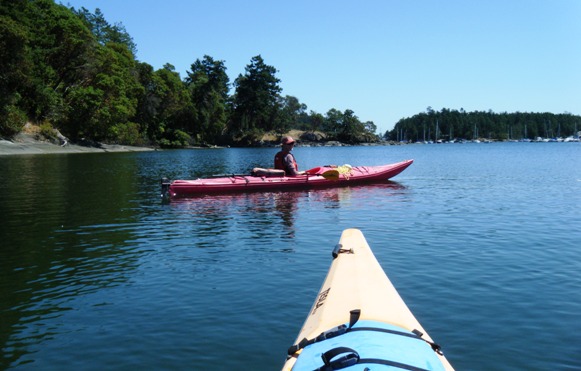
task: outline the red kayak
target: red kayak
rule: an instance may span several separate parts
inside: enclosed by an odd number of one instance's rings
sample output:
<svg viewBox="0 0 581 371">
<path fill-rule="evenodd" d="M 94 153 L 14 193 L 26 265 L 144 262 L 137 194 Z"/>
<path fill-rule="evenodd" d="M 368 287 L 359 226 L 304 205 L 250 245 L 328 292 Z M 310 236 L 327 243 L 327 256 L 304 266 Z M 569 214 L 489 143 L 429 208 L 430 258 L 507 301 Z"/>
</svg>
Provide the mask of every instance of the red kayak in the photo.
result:
<svg viewBox="0 0 581 371">
<path fill-rule="evenodd" d="M 217 177 L 192 180 L 175 180 L 170 182 L 166 179 L 162 179 L 162 196 L 171 198 L 186 197 L 195 195 L 231 192 L 266 191 L 277 191 L 296 188 L 321 188 L 347 186 L 355 184 L 370 183 L 389 179 L 399 174 L 414 162 L 411 160 L 406 160 L 397 163 L 379 166 L 362 166 L 345 168 L 346 165 L 338 168 L 330 167 L 318 167 L 305 171 L 308 174 L 294 177 L 280 176 L 227 175 Z"/>
</svg>

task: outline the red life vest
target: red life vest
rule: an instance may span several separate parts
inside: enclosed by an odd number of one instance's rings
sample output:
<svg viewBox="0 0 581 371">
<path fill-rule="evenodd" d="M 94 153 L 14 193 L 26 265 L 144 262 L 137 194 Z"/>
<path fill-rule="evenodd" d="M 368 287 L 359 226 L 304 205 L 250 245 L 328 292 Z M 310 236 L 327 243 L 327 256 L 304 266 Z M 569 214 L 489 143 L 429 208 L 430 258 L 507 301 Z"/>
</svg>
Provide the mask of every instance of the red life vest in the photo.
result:
<svg viewBox="0 0 581 371">
<path fill-rule="evenodd" d="M 284 160 L 287 155 L 290 155 L 292 160 L 292 166 L 294 167 L 295 171 L 298 171 L 298 165 L 292 153 L 280 151 L 275 155 L 274 162 L 274 168 L 277 169 L 283 170 L 289 175 L 286 168 Z"/>
</svg>

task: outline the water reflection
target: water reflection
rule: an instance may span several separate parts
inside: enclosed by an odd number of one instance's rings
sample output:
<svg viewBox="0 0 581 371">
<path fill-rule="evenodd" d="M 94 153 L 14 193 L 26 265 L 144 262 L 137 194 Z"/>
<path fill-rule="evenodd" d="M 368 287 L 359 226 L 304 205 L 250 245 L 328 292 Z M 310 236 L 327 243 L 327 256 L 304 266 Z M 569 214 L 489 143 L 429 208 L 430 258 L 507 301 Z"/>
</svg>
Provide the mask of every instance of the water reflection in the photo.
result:
<svg viewBox="0 0 581 371">
<path fill-rule="evenodd" d="M 2 369 L 24 365 L 41 356 L 34 355 L 75 336 L 69 334 L 90 332 L 94 315 L 120 316 L 109 322 L 119 324 L 126 319 L 118 307 L 136 278 L 145 271 L 158 282 L 166 279 L 168 274 L 190 272 L 194 282 L 209 280 L 207 276 L 226 276 L 243 260 L 262 261 L 269 258 L 270 252 L 295 253 L 297 246 L 293 241 L 299 237 L 297 223 L 312 212 L 338 211 L 344 208 L 356 207 L 357 200 L 387 199 L 404 187 L 392 182 L 362 186 L 312 190 L 218 195 L 176 200 L 167 205 L 157 203 L 158 185 L 149 181 L 156 178 L 152 174 L 164 173 L 166 162 L 159 162 L 156 153 L 135 154 L 21 157 L 0 161 L 0 169 L 5 176 L 0 179 L 2 189 L 13 191 L 0 194 L 0 213 L 4 216 L 0 228 L 0 287 L 2 319 L 0 326 L 0 342 L 3 348 Z M 244 171 L 244 162 L 224 151 L 217 151 L 217 156 L 224 159 L 224 171 Z M 197 163 L 201 176 L 223 170 L 214 162 L 204 162 L 201 157 Z M 134 299 L 146 302 L 158 292 L 142 290 Z M 184 173 L 190 172 L 187 161 L 181 161 L 177 171 Z M 168 298 L 162 306 L 174 299 Z"/>
<path fill-rule="evenodd" d="M 1 369 L 179 369 L 191 364 L 200 369 L 236 369 L 248 363 L 257 371 L 280 368 L 285 350 L 298 331 L 328 267 L 329 252 L 343 228 L 361 227 L 381 263 L 387 264 L 388 274 L 423 323 L 449 351 L 450 359 L 460 369 L 494 369 L 500 361 L 510 369 L 575 368 L 579 363 L 577 344 L 562 334 L 575 327 L 580 307 L 578 297 L 580 260 L 576 227 L 581 224 L 578 209 L 580 202 L 579 146 L 488 146 L 395 146 L 360 148 L 301 148 L 301 165 L 307 168 L 349 157 L 349 163 L 373 165 L 387 158 L 415 158 L 415 164 L 396 179 L 407 186 L 391 183 L 322 190 L 228 195 L 187 199 L 160 206 L 158 180 L 164 176 L 186 179 L 220 172 L 239 173 L 272 158 L 272 149 L 252 150 L 241 149 L 114 154 L 0 158 L 0 242 L 0 342 L 3 352 Z M 490 346 L 499 357 L 474 364 L 475 351 Z M 525 331 L 545 351 L 531 354 L 527 342 L 519 337 Z M 508 341 L 493 345 L 487 340 L 499 333 Z M 471 293 L 480 300 L 464 300 Z M 496 319 L 490 313 L 503 313 Z M 510 153 L 496 151 L 511 148 Z"/>
<path fill-rule="evenodd" d="M 219 235 L 227 235 L 233 229 L 243 229 L 250 238 L 259 239 L 270 238 L 264 234 L 267 230 L 274 236 L 284 235 L 288 237 L 294 235 L 294 220 L 298 205 L 308 194 L 303 191 L 293 192 L 275 192 L 210 195 L 174 200 L 167 206 L 180 213 L 176 216 L 183 219 L 184 215 L 191 219 L 192 232 L 202 241 L 196 244 L 200 247 L 204 247 L 204 238 Z"/>
<path fill-rule="evenodd" d="M 293 238 L 296 234 L 295 222 L 298 213 L 307 212 L 316 205 L 326 209 L 339 209 L 343 207 L 351 207 L 353 202 L 373 204 L 379 200 L 383 202 L 388 201 L 390 197 L 404 193 L 405 187 L 397 182 L 387 181 L 368 185 L 322 189 L 273 192 L 259 192 L 203 195 L 173 200 L 165 206 L 174 212 L 171 217 L 181 221 L 187 218 L 190 229 L 188 233 L 196 237 L 196 246 L 201 247 L 216 246 L 207 239 L 216 236 L 227 236 L 233 233 L 235 238 L 236 234 L 252 240 L 253 242 L 283 238 Z"/>
</svg>

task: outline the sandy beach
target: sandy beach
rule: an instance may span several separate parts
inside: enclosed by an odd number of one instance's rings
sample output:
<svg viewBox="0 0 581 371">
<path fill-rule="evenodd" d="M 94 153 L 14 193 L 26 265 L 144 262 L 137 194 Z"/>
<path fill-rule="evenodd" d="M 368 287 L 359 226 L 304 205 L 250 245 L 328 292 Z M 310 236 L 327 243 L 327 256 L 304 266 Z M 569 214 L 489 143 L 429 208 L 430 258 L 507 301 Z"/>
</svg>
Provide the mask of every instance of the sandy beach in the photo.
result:
<svg viewBox="0 0 581 371">
<path fill-rule="evenodd" d="M 34 135 L 30 134 L 20 133 L 11 140 L 0 139 L 0 156 L 13 155 L 59 154 L 64 153 L 87 153 L 110 152 L 126 152 L 149 151 L 155 150 L 154 148 L 129 146 L 123 145 L 99 144 L 96 146 L 87 146 L 67 143 L 66 145 L 58 145 L 50 142 L 37 140 Z"/>
</svg>

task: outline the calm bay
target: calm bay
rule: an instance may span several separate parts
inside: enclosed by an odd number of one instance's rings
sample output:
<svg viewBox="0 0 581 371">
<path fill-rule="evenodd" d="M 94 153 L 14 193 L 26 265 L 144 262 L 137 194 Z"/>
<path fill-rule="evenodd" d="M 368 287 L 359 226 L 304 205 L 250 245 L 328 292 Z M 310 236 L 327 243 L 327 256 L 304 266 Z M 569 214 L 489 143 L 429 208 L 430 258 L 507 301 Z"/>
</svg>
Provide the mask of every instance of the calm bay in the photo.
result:
<svg viewBox="0 0 581 371">
<path fill-rule="evenodd" d="M 325 164 L 378 165 L 413 158 L 414 164 L 391 181 L 372 185 L 320 190 L 220 195 L 192 198 L 164 204 L 160 197 L 159 178 L 186 179 L 226 173 L 245 173 L 255 166 L 270 167 L 275 148 L 173 150 L 160 152 L 0 156 L 0 216 L 0 264 L 2 369 L 24 370 L 121 370 L 146 369 L 279 370 L 318 292 L 331 261 L 331 252 L 344 228 L 361 228 L 382 266 L 408 305 L 458 370 L 581 370 L 579 347 L 581 340 L 581 143 L 472 143 L 456 144 L 355 147 L 297 147 L 294 151 L 301 170 Z"/>
</svg>

